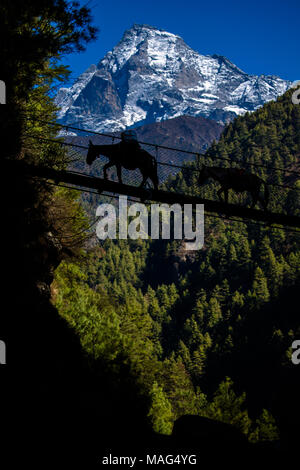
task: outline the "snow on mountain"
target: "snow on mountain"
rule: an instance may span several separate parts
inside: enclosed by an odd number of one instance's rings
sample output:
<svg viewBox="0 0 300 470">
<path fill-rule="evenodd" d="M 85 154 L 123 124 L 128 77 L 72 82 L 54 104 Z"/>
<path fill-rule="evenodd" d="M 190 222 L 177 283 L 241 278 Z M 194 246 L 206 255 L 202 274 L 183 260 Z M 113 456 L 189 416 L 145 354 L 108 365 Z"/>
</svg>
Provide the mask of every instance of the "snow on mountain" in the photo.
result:
<svg viewBox="0 0 300 470">
<path fill-rule="evenodd" d="M 60 109 L 58 117 L 61 122 L 92 130 L 111 132 L 185 115 L 206 117 L 222 124 L 245 112 L 255 110 L 266 102 L 275 99 L 290 87 L 291 82 L 275 76 L 255 76 L 245 73 L 223 56 L 213 55 L 202 55 L 192 49 L 178 36 L 147 25 L 135 25 L 124 33 L 122 40 L 96 65 L 90 66 L 75 82 L 70 88 L 60 88 L 56 98 L 56 103 Z"/>
</svg>

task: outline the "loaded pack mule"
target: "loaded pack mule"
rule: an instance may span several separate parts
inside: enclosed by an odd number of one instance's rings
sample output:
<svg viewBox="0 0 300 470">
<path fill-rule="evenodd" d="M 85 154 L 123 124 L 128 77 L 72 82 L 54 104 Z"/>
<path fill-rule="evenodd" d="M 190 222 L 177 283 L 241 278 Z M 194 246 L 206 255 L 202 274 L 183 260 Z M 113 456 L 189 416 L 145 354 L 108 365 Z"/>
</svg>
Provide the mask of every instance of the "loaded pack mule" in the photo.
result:
<svg viewBox="0 0 300 470">
<path fill-rule="evenodd" d="M 254 208 L 257 202 L 259 201 L 265 211 L 269 201 L 269 189 L 267 183 L 262 179 L 256 175 L 245 171 L 244 169 L 216 167 L 211 167 L 203 165 L 198 178 L 198 183 L 201 185 L 205 183 L 209 178 L 211 178 L 220 183 L 221 187 L 217 193 L 219 198 L 223 203 L 221 195 L 224 194 L 225 203 L 228 203 L 228 193 L 230 188 L 239 193 L 246 191 L 250 193 L 252 197 L 252 203 L 251 208 Z M 262 187 L 264 187 L 264 193 L 260 192 Z"/>
<path fill-rule="evenodd" d="M 116 144 L 106 145 L 94 145 L 90 140 L 86 161 L 90 166 L 94 160 L 102 155 L 109 158 L 109 162 L 105 164 L 103 168 L 104 178 L 107 179 L 107 169 L 113 166 L 116 167 L 119 183 L 122 183 L 122 167 L 128 170 L 132 170 L 139 169 L 142 175 L 142 180 L 140 187 L 144 186 L 148 178 L 153 182 L 154 189 L 158 189 L 158 184 L 157 163 L 155 158 L 145 150 L 141 148 L 132 131 L 126 131 L 121 134 L 122 141 Z"/>
</svg>

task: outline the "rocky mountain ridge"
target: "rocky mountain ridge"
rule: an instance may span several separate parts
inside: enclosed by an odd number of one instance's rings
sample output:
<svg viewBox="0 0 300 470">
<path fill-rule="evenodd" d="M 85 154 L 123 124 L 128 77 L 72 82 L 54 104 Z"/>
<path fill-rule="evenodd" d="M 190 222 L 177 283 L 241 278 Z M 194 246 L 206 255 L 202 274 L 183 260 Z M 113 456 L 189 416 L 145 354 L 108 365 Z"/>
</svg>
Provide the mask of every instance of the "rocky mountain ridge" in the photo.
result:
<svg viewBox="0 0 300 470">
<path fill-rule="evenodd" d="M 135 25 L 125 32 L 121 41 L 96 65 L 92 65 L 68 88 L 61 88 L 56 97 L 56 103 L 60 109 L 58 117 L 61 122 L 101 132 L 111 132 L 169 119 L 184 115 L 201 116 L 211 119 L 223 124 L 248 111 L 252 111 L 283 94 L 292 83 L 275 76 L 260 76 L 250 75 L 241 70 L 225 57 L 218 55 L 202 55 L 192 49 L 177 35 L 146 25 Z"/>
</svg>

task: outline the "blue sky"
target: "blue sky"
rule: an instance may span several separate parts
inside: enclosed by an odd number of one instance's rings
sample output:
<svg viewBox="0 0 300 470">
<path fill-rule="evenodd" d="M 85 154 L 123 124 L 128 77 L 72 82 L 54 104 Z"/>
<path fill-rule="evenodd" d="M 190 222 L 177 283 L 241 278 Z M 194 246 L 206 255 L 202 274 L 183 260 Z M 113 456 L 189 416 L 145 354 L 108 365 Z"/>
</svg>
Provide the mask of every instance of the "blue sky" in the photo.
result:
<svg viewBox="0 0 300 470">
<path fill-rule="evenodd" d="M 97 63 L 101 58 L 119 42 L 125 30 L 131 27 L 134 23 L 148 24 L 181 36 L 190 47 L 202 54 L 215 54 L 224 55 L 245 72 L 252 74 L 278 75 L 282 78 L 292 80 L 300 80 L 300 49 L 299 44 L 300 0 L 255 0 L 244 2 L 242 0 L 214 1 L 206 0 L 153 0 L 149 1 L 141 0 L 92 0 L 87 3 L 92 11 L 94 22 L 100 30 L 97 41 L 88 45 L 85 52 L 78 54 L 72 54 L 64 58 L 63 62 L 69 65 L 72 72 L 72 78 L 76 77 L 85 70 L 93 63 Z M 85 0 L 80 4 L 87 4 Z"/>
</svg>

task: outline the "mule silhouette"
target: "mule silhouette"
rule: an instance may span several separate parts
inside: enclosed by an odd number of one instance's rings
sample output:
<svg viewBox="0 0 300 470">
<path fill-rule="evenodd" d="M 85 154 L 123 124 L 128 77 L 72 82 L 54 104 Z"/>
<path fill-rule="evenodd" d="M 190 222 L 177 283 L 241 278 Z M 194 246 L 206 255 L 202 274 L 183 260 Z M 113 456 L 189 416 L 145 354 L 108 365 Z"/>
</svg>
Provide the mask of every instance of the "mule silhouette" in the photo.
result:
<svg viewBox="0 0 300 470">
<path fill-rule="evenodd" d="M 207 179 L 211 178 L 220 183 L 221 187 L 217 193 L 219 198 L 223 203 L 221 195 L 223 192 L 224 194 L 225 203 L 228 203 L 228 192 L 230 188 L 237 192 L 241 192 L 248 191 L 252 197 L 252 203 L 251 208 L 254 208 L 258 200 L 266 211 L 269 200 L 269 190 L 265 181 L 256 175 L 245 171 L 245 169 L 215 167 L 211 167 L 203 165 L 198 178 L 198 183 L 201 184 L 205 183 Z M 264 189 L 263 197 L 261 194 L 261 189 L 262 185 Z"/>
<path fill-rule="evenodd" d="M 107 169 L 113 166 L 116 166 L 119 183 L 122 183 L 122 167 L 129 170 L 139 169 L 142 175 L 142 180 L 140 187 L 144 186 L 148 178 L 152 181 L 154 188 L 158 190 L 158 184 L 157 163 L 155 158 L 149 153 L 140 147 L 138 142 L 134 140 L 125 140 L 126 133 L 121 133 L 122 141 L 116 144 L 108 145 L 95 145 L 89 140 L 89 147 L 86 160 L 87 164 L 91 165 L 94 160 L 101 155 L 105 156 L 109 158 L 109 162 L 105 164 L 103 168 L 104 178 L 107 179 Z"/>
</svg>

